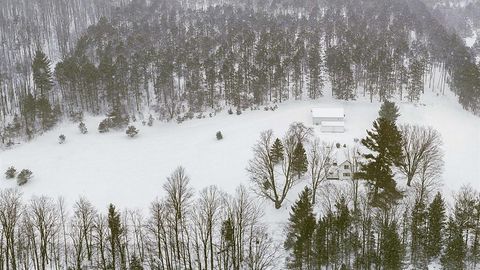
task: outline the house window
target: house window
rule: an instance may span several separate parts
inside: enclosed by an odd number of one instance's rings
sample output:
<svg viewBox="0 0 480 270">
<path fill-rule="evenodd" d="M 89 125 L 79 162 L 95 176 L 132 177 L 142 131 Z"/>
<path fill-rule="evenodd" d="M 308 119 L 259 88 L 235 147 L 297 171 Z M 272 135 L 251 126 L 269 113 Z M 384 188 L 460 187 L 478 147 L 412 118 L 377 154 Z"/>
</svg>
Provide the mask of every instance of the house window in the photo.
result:
<svg viewBox="0 0 480 270">
<path fill-rule="evenodd" d="M 343 176 L 345 177 L 349 177 L 352 175 L 349 173 L 343 173 Z"/>
<path fill-rule="evenodd" d="M 349 165 L 344 165 L 344 169 L 348 169 L 347 170 L 349 169 Z"/>
</svg>

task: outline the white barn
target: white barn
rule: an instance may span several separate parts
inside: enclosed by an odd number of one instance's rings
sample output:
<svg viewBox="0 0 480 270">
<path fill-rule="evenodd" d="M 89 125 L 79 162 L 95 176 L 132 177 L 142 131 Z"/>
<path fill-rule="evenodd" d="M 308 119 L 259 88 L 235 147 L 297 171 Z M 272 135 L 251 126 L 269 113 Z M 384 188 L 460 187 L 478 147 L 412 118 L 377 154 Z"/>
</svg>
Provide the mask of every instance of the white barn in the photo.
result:
<svg viewBox="0 0 480 270">
<path fill-rule="evenodd" d="M 344 109 L 342 108 L 314 108 L 311 110 L 313 122 L 314 125 L 321 125 L 322 121 L 336 122 L 340 121 L 344 121 L 345 116 Z"/>
<path fill-rule="evenodd" d="M 336 133 L 341 133 L 345 132 L 345 125 L 343 121 L 322 121 L 321 124 L 321 129 L 320 127 L 321 132 Z"/>
<path fill-rule="evenodd" d="M 322 132 L 337 133 L 341 133 L 345 132 L 345 113 L 343 108 L 314 108 L 311 110 L 312 116 L 312 120 L 314 125 L 321 125 L 320 131 Z"/>
</svg>

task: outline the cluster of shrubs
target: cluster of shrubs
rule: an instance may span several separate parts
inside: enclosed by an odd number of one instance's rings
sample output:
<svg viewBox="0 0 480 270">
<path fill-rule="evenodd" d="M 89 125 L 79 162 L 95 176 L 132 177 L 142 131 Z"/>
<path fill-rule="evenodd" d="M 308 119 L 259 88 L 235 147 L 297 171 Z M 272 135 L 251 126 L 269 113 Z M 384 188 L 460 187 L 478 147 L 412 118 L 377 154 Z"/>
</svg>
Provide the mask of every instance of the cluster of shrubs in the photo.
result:
<svg viewBox="0 0 480 270">
<path fill-rule="evenodd" d="M 241 115 L 242 114 L 242 110 L 239 108 L 236 109 L 236 114 L 239 115 Z M 228 112 L 228 114 L 232 115 L 233 113 L 233 112 L 232 108 L 229 108 L 227 112 Z"/>
<path fill-rule="evenodd" d="M 143 126 L 148 125 L 149 127 L 153 126 L 154 119 L 152 115 L 150 113 L 148 120 L 149 121 L 142 121 L 142 124 Z"/>
<path fill-rule="evenodd" d="M 12 179 L 16 177 L 17 179 L 17 183 L 20 187 L 21 186 L 27 183 L 33 176 L 33 174 L 30 170 L 26 169 L 21 170 L 21 172 L 17 174 L 17 170 L 12 166 L 10 167 L 9 167 L 5 173 L 6 180 L 7 179 Z"/>
<path fill-rule="evenodd" d="M 268 110 L 275 111 L 277 108 L 278 110 L 278 105 L 276 104 L 273 106 L 265 106 L 264 109 L 266 111 L 270 111 Z"/>
</svg>

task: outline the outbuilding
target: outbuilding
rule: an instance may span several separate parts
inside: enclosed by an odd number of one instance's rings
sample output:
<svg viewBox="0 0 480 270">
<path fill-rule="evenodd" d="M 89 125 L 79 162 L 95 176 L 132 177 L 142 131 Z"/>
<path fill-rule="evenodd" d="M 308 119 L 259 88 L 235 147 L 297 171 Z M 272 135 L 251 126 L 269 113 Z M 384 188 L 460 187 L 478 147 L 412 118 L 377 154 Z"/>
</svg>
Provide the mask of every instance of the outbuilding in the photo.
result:
<svg viewBox="0 0 480 270">
<path fill-rule="evenodd" d="M 345 132 L 345 125 L 343 121 L 322 121 L 320 130 L 323 132 L 334 133 L 341 133 Z"/>
<path fill-rule="evenodd" d="M 344 109 L 342 108 L 314 108 L 311 110 L 313 123 L 315 125 L 321 125 L 323 121 L 330 122 L 335 122 L 344 121 L 345 116 Z"/>
</svg>

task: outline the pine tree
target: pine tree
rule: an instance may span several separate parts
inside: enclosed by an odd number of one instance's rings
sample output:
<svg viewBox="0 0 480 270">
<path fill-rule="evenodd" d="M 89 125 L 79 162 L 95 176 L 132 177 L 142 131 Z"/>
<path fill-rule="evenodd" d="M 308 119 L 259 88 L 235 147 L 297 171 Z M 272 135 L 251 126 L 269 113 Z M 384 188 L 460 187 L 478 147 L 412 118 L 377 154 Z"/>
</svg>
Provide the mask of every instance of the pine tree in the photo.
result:
<svg viewBox="0 0 480 270">
<path fill-rule="evenodd" d="M 136 136 L 139 132 L 137 128 L 136 127 L 132 125 L 133 126 L 129 126 L 126 131 L 127 136 L 131 137 L 132 138 Z"/>
<path fill-rule="evenodd" d="M 417 201 L 414 206 L 412 211 L 411 230 L 411 262 L 416 268 L 423 269 L 427 268 L 428 262 L 428 258 L 426 250 L 427 246 L 427 238 L 428 234 L 427 225 L 427 213 L 425 204 L 421 201 Z"/>
<path fill-rule="evenodd" d="M 17 183 L 20 187 L 21 186 L 25 184 L 31 179 L 33 174 L 30 170 L 26 169 L 23 169 L 17 176 Z"/>
<path fill-rule="evenodd" d="M 399 166 L 403 158 L 402 147 L 402 137 L 394 122 L 389 121 L 383 118 L 378 118 L 373 124 L 373 130 L 367 132 L 367 137 L 361 140 L 362 144 L 376 154 L 364 154 L 367 161 L 361 168 L 360 172 L 355 177 L 366 180 L 369 182 L 369 195 L 372 205 L 378 207 L 386 207 L 400 199 L 402 196 L 401 192 L 397 190 L 396 183 L 393 177 L 392 166 Z"/>
<path fill-rule="evenodd" d="M 117 253 L 121 247 L 120 246 L 120 236 L 122 232 L 122 228 L 120 220 L 120 215 L 116 210 L 114 205 L 110 203 L 108 211 L 108 218 L 109 238 L 111 255 L 112 259 L 111 266 L 113 270 L 115 270 L 116 262 L 116 257 Z"/>
<path fill-rule="evenodd" d="M 59 136 L 59 144 L 61 144 L 65 143 L 66 139 L 66 136 L 62 134 L 60 135 Z"/>
<path fill-rule="evenodd" d="M 87 128 L 85 124 L 86 123 L 80 122 L 78 127 L 81 134 L 87 134 L 88 132 Z"/>
<path fill-rule="evenodd" d="M 396 223 L 392 222 L 391 224 L 387 224 L 383 226 L 382 231 L 382 240 L 381 247 L 383 255 L 382 265 L 383 265 L 382 269 L 387 269 L 391 270 L 402 269 L 403 254 L 403 250 L 401 241 L 397 231 L 397 227 Z"/>
<path fill-rule="evenodd" d="M 6 179 L 11 179 L 15 177 L 17 172 L 15 168 L 12 166 L 10 167 L 9 167 L 5 173 L 5 175 Z"/>
<path fill-rule="evenodd" d="M 38 111 L 40 117 L 43 130 L 46 131 L 50 129 L 55 125 L 56 121 L 56 116 L 54 112 L 48 99 L 43 97 L 41 97 L 41 98 L 37 100 L 36 108 Z"/>
<path fill-rule="evenodd" d="M 40 92 L 40 97 L 45 97 L 51 89 L 53 85 L 52 75 L 50 68 L 50 61 L 47 57 L 41 50 L 37 50 L 35 54 L 34 59 L 32 65 L 33 77 L 35 85 Z"/>
<path fill-rule="evenodd" d="M 274 142 L 271 149 L 270 153 L 272 161 L 272 162 L 276 164 L 277 163 L 284 159 L 284 148 L 282 143 L 280 139 L 278 137 Z"/>
<path fill-rule="evenodd" d="M 441 252 L 443 241 L 443 232 L 445 224 L 445 203 L 442 198 L 441 193 L 437 193 L 433 201 L 429 206 L 428 211 L 428 225 L 427 248 L 426 246 L 428 257 L 431 259 L 439 256 Z"/>
<path fill-rule="evenodd" d="M 292 163 L 292 168 L 293 172 L 297 174 L 298 176 L 299 177 L 308 171 L 308 161 L 307 157 L 306 152 L 301 141 L 299 141 L 296 145 L 295 150 L 294 148 Z"/>
<path fill-rule="evenodd" d="M 400 115 L 398 106 L 395 105 L 395 103 L 387 100 L 385 100 L 382 104 L 379 113 L 379 118 L 384 118 L 392 122 L 396 122 L 397 119 Z"/>
<path fill-rule="evenodd" d="M 445 270 L 451 270 L 464 269 L 465 265 L 466 249 L 463 239 L 462 231 L 456 222 L 456 221 L 451 218 L 448 222 L 447 233 L 446 245 L 444 253 L 441 259 L 441 263 Z"/>
<path fill-rule="evenodd" d="M 306 187 L 300 194 L 299 198 L 291 208 L 291 211 L 287 227 L 287 236 L 284 245 L 285 249 L 290 252 L 287 261 L 287 267 L 290 269 L 300 269 L 312 263 L 313 256 L 312 249 L 312 239 L 316 224 L 315 217 L 313 213 L 313 206 L 311 203 L 311 190 Z"/>
</svg>

